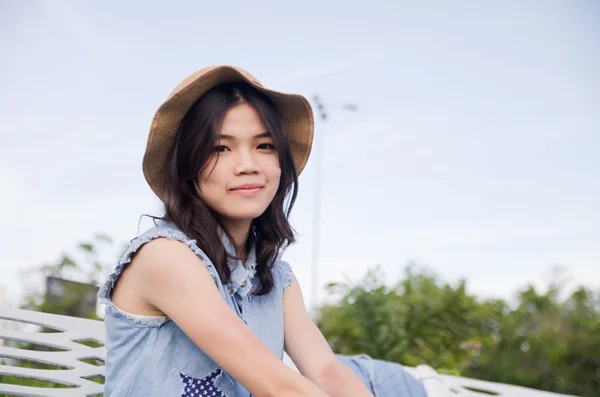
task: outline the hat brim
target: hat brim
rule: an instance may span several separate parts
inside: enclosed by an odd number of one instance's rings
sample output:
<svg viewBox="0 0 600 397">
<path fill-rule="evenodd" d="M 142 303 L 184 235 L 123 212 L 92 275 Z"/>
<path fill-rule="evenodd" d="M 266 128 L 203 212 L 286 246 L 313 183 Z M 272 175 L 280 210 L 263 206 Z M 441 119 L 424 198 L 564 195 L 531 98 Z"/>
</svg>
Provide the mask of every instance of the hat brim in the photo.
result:
<svg viewBox="0 0 600 397">
<path fill-rule="evenodd" d="M 267 89 L 251 75 L 242 69 L 230 66 L 216 66 L 199 70 L 180 83 L 155 113 L 149 133 L 145 154 L 143 160 L 143 173 L 149 185 L 157 196 L 161 199 L 163 177 L 167 156 L 174 141 L 175 136 L 184 117 L 194 103 L 210 89 L 220 84 L 238 82 L 246 82 L 269 97 L 281 115 L 298 175 L 302 172 L 308 160 L 312 145 L 314 130 L 314 116 L 310 105 L 307 99 L 300 95 L 283 93 Z"/>
</svg>

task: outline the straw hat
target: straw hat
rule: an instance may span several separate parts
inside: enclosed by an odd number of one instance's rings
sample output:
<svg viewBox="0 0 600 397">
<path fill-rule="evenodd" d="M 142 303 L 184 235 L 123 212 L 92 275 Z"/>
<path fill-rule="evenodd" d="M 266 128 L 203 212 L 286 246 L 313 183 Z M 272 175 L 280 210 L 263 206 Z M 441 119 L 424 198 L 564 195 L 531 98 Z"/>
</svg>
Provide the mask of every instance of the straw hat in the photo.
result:
<svg viewBox="0 0 600 397">
<path fill-rule="evenodd" d="M 308 160 L 313 140 L 314 122 L 312 110 L 307 99 L 299 95 L 281 93 L 267 89 L 254 77 L 246 71 L 237 67 L 224 65 L 207 67 L 196 72 L 184 79 L 172 92 L 164 103 L 159 107 L 153 119 L 149 133 L 146 149 L 143 160 L 143 172 L 148 183 L 157 196 L 161 197 L 161 188 L 167 155 L 174 141 L 175 136 L 184 117 L 193 104 L 210 89 L 220 84 L 234 82 L 245 82 L 262 92 L 270 98 L 281 115 L 291 149 L 292 154 L 298 174 L 302 171 Z"/>
</svg>

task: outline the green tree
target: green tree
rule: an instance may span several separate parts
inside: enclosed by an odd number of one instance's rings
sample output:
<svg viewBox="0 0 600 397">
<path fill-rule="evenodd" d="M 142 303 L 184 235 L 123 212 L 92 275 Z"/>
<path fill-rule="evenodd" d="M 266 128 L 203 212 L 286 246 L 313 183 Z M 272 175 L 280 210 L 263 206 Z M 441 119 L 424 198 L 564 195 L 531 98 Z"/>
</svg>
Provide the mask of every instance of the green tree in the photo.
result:
<svg viewBox="0 0 600 397">
<path fill-rule="evenodd" d="M 585 396 L 600 396 L 600 294 L 581 286 L 565 298 L 560 298 L 565 294 L 564 285 L 552 283 L 545 292 L 538 292 L 533 286 L 529 286 L 519 293 L 516 307 L 500 318 L 498 332 L 469 368 L 465 369 L 465 375 L 481 379 L 513 384 L 561 393 Z"/>
<path fill-rule="evenodd" d="M 338 300 L 321 308 L 317 323 L 335 352 L 346 354 L 366 353 L 376 358 L 398 362 L 407 365 L 427 364 L 442 372 L 451 372 L 474 378 L 587 397 L 600 396 L 600 293 L 581 286 L 567 295 L 564 282 L 555 277 L 543 293 L 532 286 L 528 286 L 518 293 L 515 303 L 510 304 L 501 299 L 480 300 L 466 292 L 466 284 L 463 279 L 455 285 L 441 282 L 435 275 L 422 270 L 416 271 L 412 266 L 407 268 L 402 279 L 391 285 L 384 283 L 385 277 L 379 268 L 369 271 L 366 277 L 357 283 L 330 284 L 329 291 Z"/>
<path fill-rule="evenodd" d="M 440 283 L 434 275 L 426 272 L 415 272 L 412 267 L 407 267 L 404 279 L 388 288 L 383 281 L 384 276 L 379 267 L 367 273 L 366 277 L 356 284 L 348 283 L 328 285 L 329 292 L 340 298 L 338 302 L 321 308 L 317 324 L 336 352 L 344 354 L 354 354 L 365 353 L 377 358 L 411 365 L 426 364 L 446 370 L 460 370 L 467 365 L 474 353 L 462 346 L 478 342 L 472 330 L 470 314 L 476 304 L 476 300 L 465 292 L 465 282 L 461 281 L 455 285 Z"/>
</svg>

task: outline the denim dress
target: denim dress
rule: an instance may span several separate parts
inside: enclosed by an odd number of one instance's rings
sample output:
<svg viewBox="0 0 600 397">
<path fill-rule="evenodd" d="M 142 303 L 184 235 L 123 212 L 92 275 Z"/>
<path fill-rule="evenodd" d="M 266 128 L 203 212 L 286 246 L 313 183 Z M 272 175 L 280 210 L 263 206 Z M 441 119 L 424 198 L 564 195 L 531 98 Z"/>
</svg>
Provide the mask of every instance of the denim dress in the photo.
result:
<svg viewBox="0 0 600 397">
<path fill-rule="evenodd" d="M 230 259 L 231 279 L 229 283 L 222 284 L 214 265 L 193 239 L 189 238 L 177 226 L 159 219 L 152 228 L 132 240 L 128 249 L 99 291 L 99 300 L 105 307 L 106 347 L 107 351 L 105 385 L 105 397 L 163 396 L 168 397 L 251 397 L 250 391 L 219 367 L 213 360 L 194 344 L 178 326 L 167 317 L 151 317 L 129 314 L 118 308 L 110 300 L 115 283 L 136 252 L 146 243 L 157 238 L 177 240 L 188 246 L 206 265 L 223 299 L 273 353 L 282 360 L 284 352 L 284 325 L 282 299 L 286 288 L 292 283 L 293 275 L 290 265 L 281 259 L 281 251 L 272 267 L 274 287 L 268 294 L 260 296 L 250 293 L 260 285 L 256 269 L 255 251 L 250 252 L 245 266 L 238 260 Z M 376 397 L 403 396 L 421 397 L 426 395 L 422 385 L 403 370 L 399 365 L 370 359 L 366 356 L 337 356 L 341 361 L 351 368 Z M 234 257 L 235 251 L 226 234 L 221 232 L 220 236 L 227 252 Z"/>
</svg>

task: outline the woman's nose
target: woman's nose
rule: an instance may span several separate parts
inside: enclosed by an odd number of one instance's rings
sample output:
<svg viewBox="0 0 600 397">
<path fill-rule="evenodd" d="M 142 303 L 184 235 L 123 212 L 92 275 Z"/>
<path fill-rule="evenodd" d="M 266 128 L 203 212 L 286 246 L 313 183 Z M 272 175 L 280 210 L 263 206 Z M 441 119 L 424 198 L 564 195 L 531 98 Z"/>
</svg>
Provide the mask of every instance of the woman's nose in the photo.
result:
<svg viewBox="0 0 600 397">
<path fill-rule="evenodd" d="M 235 172 L 237 174 L 249 174 L 254 173 L 258 171 L 258 166 L 252 153 L 246 150 L 239 151 Z"/>
</svg>

